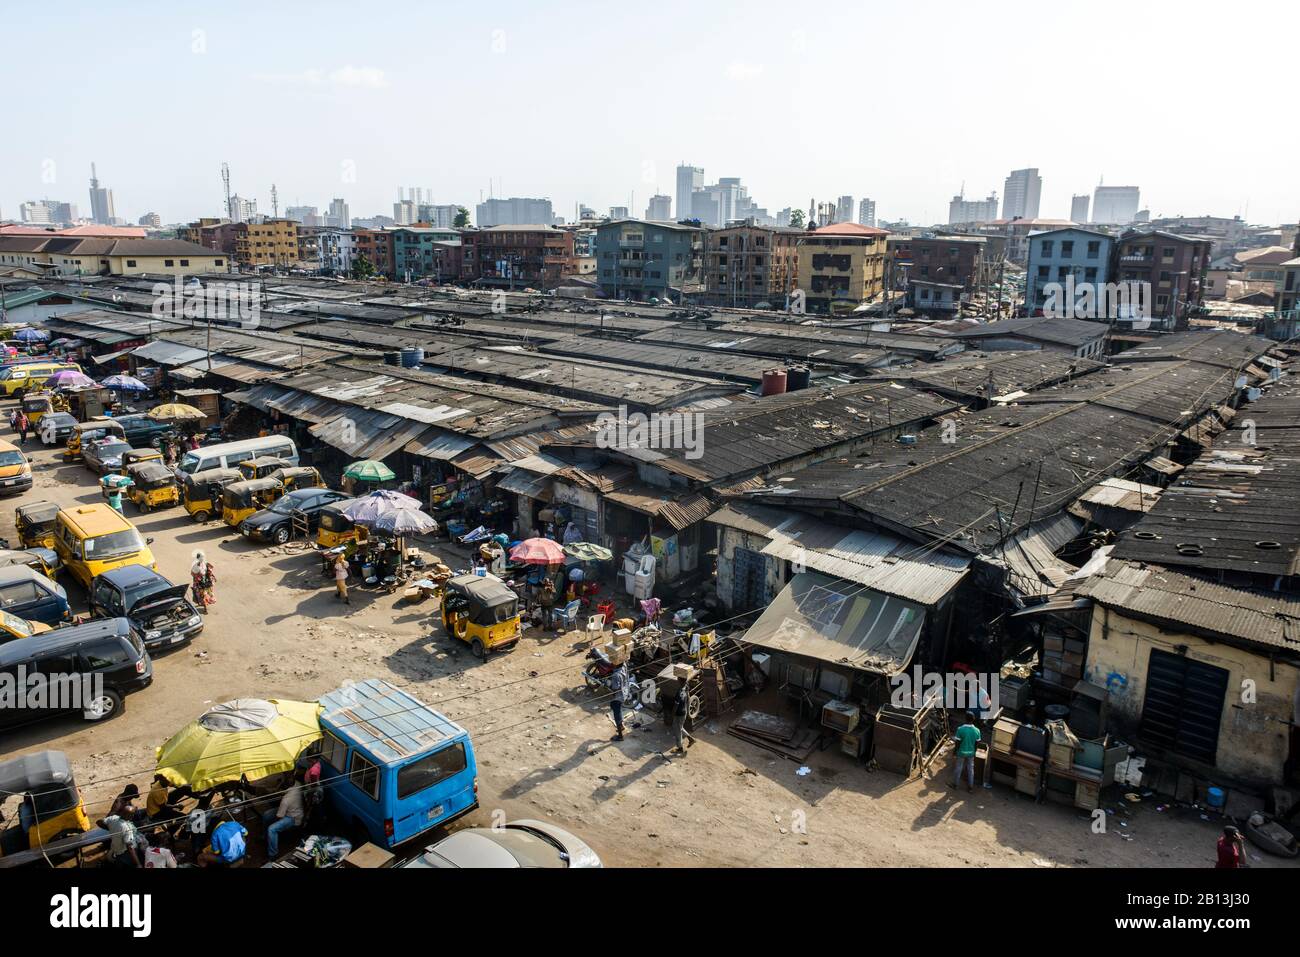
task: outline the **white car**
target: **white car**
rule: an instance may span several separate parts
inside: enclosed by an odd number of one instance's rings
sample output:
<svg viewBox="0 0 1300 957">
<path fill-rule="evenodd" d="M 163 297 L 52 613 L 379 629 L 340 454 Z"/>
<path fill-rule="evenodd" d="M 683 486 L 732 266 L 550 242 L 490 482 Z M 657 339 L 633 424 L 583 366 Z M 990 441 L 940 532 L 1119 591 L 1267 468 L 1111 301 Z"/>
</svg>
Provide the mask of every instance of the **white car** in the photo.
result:
<svg viewBox="0 0 1300 957">
<path fill-rule="evenodd" d="M 532 867 L 555 868 L 599 868 L 603 866 L 597 854 L 580 839 L 566 830 L 545 822 L 525 819 L 490 828 L 468 828 L 454 833 L 428 848 L 422 853 L 396 866 L 404 868 L 519 868 Z"/>
</svg>

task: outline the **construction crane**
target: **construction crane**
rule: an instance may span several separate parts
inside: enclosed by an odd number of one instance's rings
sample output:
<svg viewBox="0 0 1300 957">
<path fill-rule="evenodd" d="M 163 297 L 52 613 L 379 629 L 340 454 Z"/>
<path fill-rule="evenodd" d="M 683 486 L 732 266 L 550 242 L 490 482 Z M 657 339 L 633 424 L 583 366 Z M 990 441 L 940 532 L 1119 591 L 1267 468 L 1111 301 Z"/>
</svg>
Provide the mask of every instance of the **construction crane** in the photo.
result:
<svg viewBox="0 0 1300 957">
<path fill-rule="evenodd" d="M 228 163 L 223 162 L 221 169 L 222 178 L 224 190 L 225 205 L 228 217 L 231 221 L 235 220 L 231 199 L 230 180 L 230 172 Z"/>
</svg>

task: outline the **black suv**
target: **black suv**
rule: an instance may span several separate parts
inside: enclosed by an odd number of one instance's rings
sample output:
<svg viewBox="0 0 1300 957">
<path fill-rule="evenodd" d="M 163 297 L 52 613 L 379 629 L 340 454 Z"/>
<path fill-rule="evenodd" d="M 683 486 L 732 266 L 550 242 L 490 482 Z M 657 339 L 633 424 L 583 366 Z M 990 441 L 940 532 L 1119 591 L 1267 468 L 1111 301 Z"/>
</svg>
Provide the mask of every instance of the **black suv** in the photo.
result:
<svg viewBox="0 0 1300 957">
<path fill-rule="evenodd" d="M 188 586 L 175 584 L 149 567 L 136 565 L 115 568 L 101 574 L 93 580 L 89 593 L 90 610 L 93 615 L 108 617 L 127 617 L 135 627 L 150 650 L 179 645 L 190 641 L 203 630 L 203 620 L 195 606 L 185 597 Z"/>
<path fill-rule="evenodd" d="M 148 686 L 152 680 L 152 661 L 139 636 L 127 618 L 98 620 L 0 644 L 0 730 L 17 727 L 45 718 L 78 713 L 87 721 L 106 720 L 125 709 L 125 695 Z M 34 691 L 43 682 L 45 692 L 38 698 Z"/>
<path fill-rule="evenodd" d="M 255 512 L 239 525 L 239 531 L 243 536 L 283 544 L 290 540 L 292 516 L 296 510 L 305 513 L 310 529 L 315 530 L 318 526 L 322 509 L 329 504 L 350 498 L 346 493 L 329 489 L 312 488 L 295 490 L 285 494 L 269 507 Z"/>
</svg>

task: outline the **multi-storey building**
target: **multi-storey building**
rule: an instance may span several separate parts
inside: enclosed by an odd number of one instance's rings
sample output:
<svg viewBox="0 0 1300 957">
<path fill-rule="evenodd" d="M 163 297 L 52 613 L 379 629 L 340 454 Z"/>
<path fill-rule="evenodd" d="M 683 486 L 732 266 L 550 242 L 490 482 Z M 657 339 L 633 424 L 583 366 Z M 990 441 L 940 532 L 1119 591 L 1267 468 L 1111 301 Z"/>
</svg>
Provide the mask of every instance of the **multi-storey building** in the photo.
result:
<svg viewBox="0 0 1300 957">
<path fill-rule="evenodd" d="M 704 236 L 703 271 L 707 300 L 710 304 L 750 307 L 762 302 L 779 305 L 793 291 L 798 280 L 798 239 L 806 234 L 802 229 L 760 226 L 748 222 L 710 231 Z"/>
<path fill-rule="evenodd" d="M 299 262 L 298 223 L 287 219 L 267 219 L 261 222 L 241 222 L 234 225 L 234 258 L 241 267 L 278 266 L 289 266 Z"/>
<path fill-rule="evenodd" d="M 597 228 L 596 250 L 598 257 L 597 279 L 606 296 L 617 299 L 645 300 L 654 298 L 681 302 L 685 296 L 702 292 L 700 273 L 703 248 L 703 231 L 700 227 L 669 223 L 650 223 L 633 220 L 618 220 L 600 224 Z"/>
<path fill-rule="evenodd" d="M 864 198 L 859 202 L 858 211 L 858 224 L 875 228 L 876 224 L 876 202 L 868 198 Z"/>
<path fill-rule="evenodd" d="M 1095 190 L 1092 207 L 1091 223 L 1125 225 L 1134 221 L 1140 208 L 1140 189 L 1135 186 L 1106 186 L 1098 185 Z"/>
<path fill-rule="evenodd" d="M 448 278 L 440 275 L 442 261 L 435 253 L 434 247 L 436 243 L 460 241 L 462 231 L 452 228 L 436 228 L 424 226 L 404 226 L 392 229 L 392 266 L 394 278 L 409 281 L 426 278 L 442 281 Z"/>
<path fill-rule="evenodd" d="M 975 292 L 984 258 L 987 239 L 981 236 L 967 235 L 931 235 L 916 236 L 888 236 L 887 246 L 895 288 L 907 282 L 909 290 L 915 282 L 957 286 L 958 294 Z"/>
<path fill-rule="evenodd" d="M 1082 289 L 1085 283 L 1097 287 L 1110 282 L 1110 261 L 1115 238 L 1106 233 L 1075 226 L 1029 233 L 1025 299 L 1025 308 L 1030 316 L 1042 315 L 1050 284 L 1066 285 L 1071 279 L 1076 289 Z M 1069 314 L 1057 318 L 1120 318 L 1113 316 L 1075 316 L 1072 309 Z"/>
<path fill-rule="evenodd" d="M 682 164 L 676 168 L 676 199 L 677 217 L 678 221 L 701 217 L 693 209 L 693 198 L 696 191 L 704 189 L 704 170 L 700 168 Z"/>
<path fill-rule="evenodd" d="M 811 312 L 830 312 L 849 311 L 881 295 L 884 289 L 887 230 L 850 223 L 841 223 L 819 228 L 806 234 L 798 240 L 798 288 L 804 293 L 806 309 Z"/>
<path fill-rule="evenodd" d="M 500 288 L 526 288 L 550 289 L 560 284 L 561 278 L 578 273 L 574 247 L 574 232 L 542 223 L 492 227 L 463 231 L 461 238 L 462 244 L 460 273 L 462 280 Z"/>
<path fill-rule="evenodd" d="M 1002 218 L 1009 220 L 1017 218 L 1034 219 L 1038 218 L 1042 181 L 1037 168 L 1027 168 L 1014 171 L 1006 178 L 1004 185 L 1003 207 Z"/>
<path fill-rule="evenodd" d="M 537 224 L 550 225 L 555 221 L 551 201 L 547 199 L 513 197 L 511 198 L 493 198 L 478 204 L 475 221 L 480 228 L 502 225 L 522 225 Z"/>
<path fill-rule="evenodd" d="M 963 193 L 953 197 L 949 205 L 948 224 L 980 223 L 989 222 L 997 219 L 998 201 L 996 193 L 990 193 L 986 199 L 982 200 L 975 199 L 967 200 Z"/>
<path fill-rule="evenodd" d="M 671 197 L 661 194 L 656 194 L 649 199 L 645 218 L 650 221 L 671 221 Z"/>
<path fill-rule="evenodd" d="M 1089 194 L 1076 194 L 1072 196 L 1070 219 L 1076 223 L 1083 224 L 1089 222 L 1089 214 L 1091 198 Z"/>
<path fill-rule="evenodd" d="M 1121 236 L 1115 244 L 1111 269 L 1116 282 L 1145 282 L 1150 284 L 1152 316 L 1165 329 L 1185 328 L 1188 313 L 1202 303 L 1212 243 L 1209 239 L 1185 236 L 1158 230 L 1128 232 Z"/>
<path fill-rule="evenodd" d="M 353 230 L 353 259 L 354 263 L 363 258 L 370 263 L 376 274 L 394 277 L 394 235 L 392 230 L 361 228 Z"/>
<path fill-rule="evenodd" d="M 332 227 L 327 227 L 320 230 L 317 236 L 317 256 L 315 260 L 324 274 L 338 276 L 348 276 L 351 272 L 355 248 L 353 235 L 350 230 Z"/>
</svg>

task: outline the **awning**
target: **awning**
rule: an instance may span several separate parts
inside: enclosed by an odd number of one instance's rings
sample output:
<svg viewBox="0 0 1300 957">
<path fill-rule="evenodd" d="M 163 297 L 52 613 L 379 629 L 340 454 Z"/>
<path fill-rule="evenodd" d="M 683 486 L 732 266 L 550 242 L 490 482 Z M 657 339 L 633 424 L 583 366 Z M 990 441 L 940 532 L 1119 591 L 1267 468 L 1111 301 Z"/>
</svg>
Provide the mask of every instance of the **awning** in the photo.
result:
<svg viewBox="0 0 1300 957">
<path fill-rule="evenodd" d="M 1055 591 L 1077 570 L 1076 566 L 1056 557 L 1056 553 L 1082 532 L 1083 522 L 1068 513 L 1061 513 L 1051 518 L 1045 519 L 1007 540 L 1004 545 L 991 555 L 983 556 L 989 562 L 1007 569 L 1009 586 L 1023 596 L 1034 597 L 1050 594 Z"/>
<path fill-rule="evenodd" d="M 135 356 L 163 365 L 184 365 L 207 357 L 208 351 L 181 344 L 162 340 L 155 340 L 132 350 Z"/>
<path fill-rule="evenodd" d="M 742 641 L 772 650 L 892 676 L 904 671 L 910 662 L 923 629 L 926 613 L 921 605 L 814 572 L 797 574 L 742 637 Z"/>
<path fill-rule="evenodd" d="M 668 500 L 649 487 L 602 492 L 605 499 L 630 509 L 659 519 L 678 531 L 705 519 L 715 508 L 713 501 L 703 494 L 691 493 L 674 500 Z"/>
<path fill-rule="evenodd" d="M 382 460 L 399 449 L 427 428 L 423 423 L 404 420 L 390 414 L 356 408 L 310 427 L 308 431 L 314 436 L 353 457 Z"/>
<path fill-rule="evenodd" d="M 539 475 L 518 469 L 513 469 L 497 482 L 498 489 L 543 501 L 550 501 L 553 497 L 550 476 Z"/>
<path fill-rule="evenodd" d="M 421 434 L 407 444 L 404 451 L 416 456 L 448 461 L 477 444 L 476 440 L 444 431 L 436 428 L 432 429 L 425 427 Z"/>
<path fill-rule="evenodd" d="M 128 355 L 135 350 L 131 348 L 129 348 L 93 357 L 93 361 L 97 364 L 103 364 L 117 359 L 123 356 Z"/>
<path fill-rule="evenodd" d="M 550 475 L 566 467 L 568 463 L 552 455 L 544 453 L 531 454 L 510 462 L 513 467 L 529 472 L 541 475 Z"/>
</svg>

